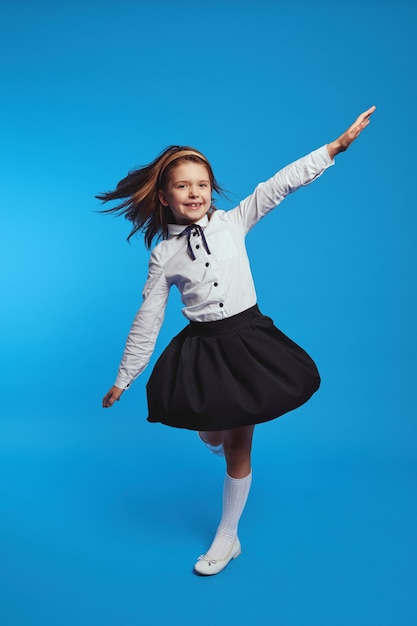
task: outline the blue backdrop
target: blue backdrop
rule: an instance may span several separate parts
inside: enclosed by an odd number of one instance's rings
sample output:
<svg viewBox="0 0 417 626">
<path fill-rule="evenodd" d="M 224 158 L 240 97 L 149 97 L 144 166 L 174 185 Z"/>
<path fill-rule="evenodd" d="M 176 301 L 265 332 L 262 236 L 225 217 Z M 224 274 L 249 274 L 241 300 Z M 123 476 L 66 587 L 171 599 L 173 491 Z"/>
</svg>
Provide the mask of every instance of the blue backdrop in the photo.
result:
<svg viewBox="0 0 417 626">
<path fill-rule="evenodd" d="M 413 185 L 416 96 L 416 46 L 417 8 L 414 1 L 193 1 L 3 1 L 0 8 L 1 132 L 2 141 L 0 254 L 2 286 L 0 544 L 1 553 L 0 620 L 4 626 L 123 624 L 200 626 L 236 622 L 243 626 L 414 625 L 417 621 L 415 564 L 417 548 L 415 384 L 415 251 L 416 215 Z M 110 189 L 131 168 L 148 162 L 168 144 L 191 144 L 207 155 L 221 184 L 231 192 L 219 207 L 228 209 L 284 164 L 337 137 L 361 111 L 375 103 L 378 107 L 370 127 L 320 180 L 293 195 L 247 237 L 261 309 L 315 357 L 322 376 L 323 386 L 310 403 L 293 414 L 256 429 L 253 488 L 241 524 L 242 556 L 217 578 L 200 579 L 190 573 L 195 559 L 209 545 L 220 514 L 220 495 L 224 466 L 199 445 L 195 434 L 147 424 L 144 389 L 149 369 L 110 412 L 101 410 L 101 398 L 113 382 L 129 325 L 140 302 L 148 255 L 140 238 L 126 245 L 129 226 L 123 219 L 100 216 L 94 194 Z M 177 294 L 172 294 L 152 364 L 168 340 L 185 324 Z"/>
</svg>

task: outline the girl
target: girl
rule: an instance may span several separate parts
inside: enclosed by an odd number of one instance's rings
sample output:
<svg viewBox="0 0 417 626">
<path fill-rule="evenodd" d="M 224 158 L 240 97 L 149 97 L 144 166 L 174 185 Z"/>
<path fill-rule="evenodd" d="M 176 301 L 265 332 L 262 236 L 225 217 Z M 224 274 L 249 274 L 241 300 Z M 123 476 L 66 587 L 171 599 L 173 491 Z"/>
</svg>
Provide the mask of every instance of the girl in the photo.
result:
<svg viewBox="0 0 417 626">
<path fill-rule="evenodd" d="M 225 455 L 227 471 L 224 484 L 222 517 L 213 541 L 207 552 L 199 558 L 194 568 L 196 573 L 206 575 L 219 573 L 242 552 L 236 530 L 251 486 L 251 448 L 254 425 L 271 420 L 303 404 L 319 387 L 320 379 L 314 362 L 304 351 L 276 328 L 271 319 L 262 315 L 256 304 L 256 295 L 244 242 L 246 233 L 288 194 L 313 181 L 332 165 L 337 154 L 347 149 L 369 123 L 374 106 L 363 113 L 339 138 L 284 168 L 266 182 L 259 184 L 252 195 L 228 212 L 216 210 L 212 203 L 212 192 L 221 192 L 208 161 L 202 153 L 190 147 L 171 146 L 149 165 L 132 172 L 118 184 L 116 190 L 96 196 L 103 201 L 123 199 L 117 206 L 106 211 L 124 214 L 134 225 L 129 237 L 140 230 L 144 230 L 146 246 L 150 247 L 155 237 L 163 238 L 150 255 L 149 274 L 143 292 L 143 302 L 133 322 L 115 383 L 103 398 L 103 408 L 111 407 L 144 369 L 149 361 L 162 323 L 170 287 L 175 284 L 180 291 L 188 326 L 174 338 L 157 362 L 147 385 L 149 421 L 198 431 L 200 438 L 214 454 Z"/>
</svg>

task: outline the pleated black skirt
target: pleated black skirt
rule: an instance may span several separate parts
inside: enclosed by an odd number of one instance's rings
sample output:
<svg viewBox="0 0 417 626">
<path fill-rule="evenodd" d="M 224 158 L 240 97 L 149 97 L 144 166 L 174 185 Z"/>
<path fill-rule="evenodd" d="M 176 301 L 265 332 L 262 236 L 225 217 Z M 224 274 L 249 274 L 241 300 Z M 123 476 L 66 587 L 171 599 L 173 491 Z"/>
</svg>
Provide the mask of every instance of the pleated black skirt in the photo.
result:
<svg viewBox="0 0 417 626">
<path fill-rule="evenodd" d="M 275 327 L 271 319 L 263 315 L 256 306 L 224 320 L 203 323 L 192 322 L 173 339 L 157 361 L 147 385 L 147 393 L 149 414 L 148 421 L 162 423 L 173 427 L 207 431 L 228 429 L 265 422 L 276 418 L 298 407 L 307 401 L 320 385 L 320 378 L 315 363 L 305 351 Z"/>
</svg>

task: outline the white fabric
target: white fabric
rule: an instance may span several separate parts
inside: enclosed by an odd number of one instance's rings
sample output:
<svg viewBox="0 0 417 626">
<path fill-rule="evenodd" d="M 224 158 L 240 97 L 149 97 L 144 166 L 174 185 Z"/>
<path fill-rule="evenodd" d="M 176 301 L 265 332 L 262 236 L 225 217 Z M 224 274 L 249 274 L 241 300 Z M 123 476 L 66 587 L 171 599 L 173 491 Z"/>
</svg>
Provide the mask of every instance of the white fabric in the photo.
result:
<svg viewBox="0 0 417 626">
<path fill-rule="evenodd" d="M 238 524 L 246 504 L 252 481 L 252 471 L 249 475 L 241 479 L 235 479 L 226 474 L 223 492 L 223 502 L 222 517 L 214 539 L 205 556 L 210 560 L 222 560 L 226 558 L 237 536 Z"/>
<path fill-rule="evenodd" d="M 254 192 L 233 209 L 227 212 L 219 210 L 214 212 L 209 220 L 207 216 L 196 222 L 203 227 L 210 254 L 206 250 L 199 235 L 191 236 L 190 240 L 196 260 L 190 258 L 187 247 L 187 236 L 177 237 L 186 227 L 175 224 L 169 225 L 169 239 L 161 242 L 153 249 L 150 257 L 148 278 L 143 290 L 143 302 L 132 324 L 115 383 L 117 387 L 126 389 L 137 376 L 144 370 L 150 359 L 163 321 L 170 288 L 174 284 L 179 289 L 184 307 L 182 311 L 188 320 L 200 322 L 219 320 L 239 313 L 256 304 L 256 294 L 245 245 L 245 236 L 254 225 L 289 194 L 299 188 L 312 182 L 334 163 L 328 153 L 327 146 L 319 149 L 285 167 L 267 181 L 258 185 Z"/>
</svg>

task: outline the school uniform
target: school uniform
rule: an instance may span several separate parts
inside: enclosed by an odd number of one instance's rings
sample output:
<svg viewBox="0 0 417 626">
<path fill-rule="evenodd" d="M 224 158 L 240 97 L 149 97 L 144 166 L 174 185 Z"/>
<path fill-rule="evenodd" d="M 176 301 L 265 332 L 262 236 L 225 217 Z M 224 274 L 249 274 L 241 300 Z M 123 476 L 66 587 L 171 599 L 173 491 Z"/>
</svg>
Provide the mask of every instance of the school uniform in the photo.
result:
<svg viewBox="0 0 417 626">
<path fill-rule="evenodd" d="M 184 307 L 181 311 L 190 323 L 171 342 L 158 360 L 147 385 L 149 421 L 192 430 L 221 430 L 268 421 L 296 408 L 308 400 L 320 385 L 320 378 L 315 364 L 306 352 L 275 327 L 271 319 L 263 315 L 258 308 L 255 288 L 245 245 L 245 236 L 254 225 L 289 194 L 313 181 L 334 163 L 325 146 L 285 167 L 267 181 L 259 184 L 251 195 L 227 212 L 218 210 L 187 227 L 176 224 L 169 224 L 169 238 L 159 243 L 151 252 L 148 277 L 143 292 L 143 302 L 133 322 L 115 383 L 117 387 L 126 389 L 148 364 L 163 320 L 170 288 L 174 285 L 179 289 Z"/>
</svg>

